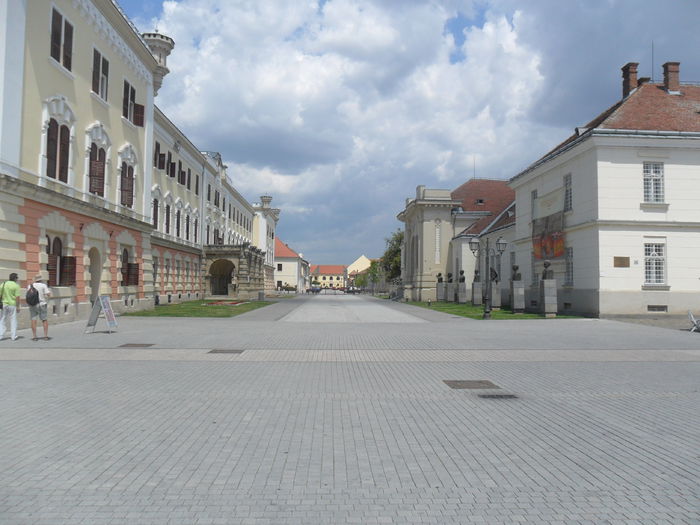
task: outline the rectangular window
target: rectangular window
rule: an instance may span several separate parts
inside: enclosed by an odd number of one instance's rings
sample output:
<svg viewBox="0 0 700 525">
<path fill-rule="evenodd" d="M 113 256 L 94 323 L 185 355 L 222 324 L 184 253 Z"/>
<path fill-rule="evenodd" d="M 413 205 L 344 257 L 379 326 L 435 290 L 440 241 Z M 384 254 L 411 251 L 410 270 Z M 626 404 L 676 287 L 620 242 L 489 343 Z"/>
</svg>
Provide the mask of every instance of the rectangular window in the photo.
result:
<svg viewBox="0 0 700 525">
<path fill-rule="evenodd" d="M 564 177 L 564 211 L 568 211 L 572 210 L 572 183 L 571 174 L 565 174 Z"/>
<path fill-rule="evenodd" d="M 277 264 L 277 269 L 278 271 L 282 271 L 282 264 L 280 263 Z"/>
<path fill-rule="evenodd" d="M 73 26 L 54 8 L 52 14 L 50 48 L 50 56 L 65 67 L 69 72 L 72 68 L 72 54 L 73 32 Z"/>
<path fill-rule="evenodd" d="M 645 267 L 645 284 L 657 285 L 666 283 L 665 247 L 665 243 L 644 243 Z"/>
<path fill-rule="evenodd" d="M 191 169 L 189 168 L 187 169 L 186 186 L 189 191 L 191 188 Z"/>
<path fill-rule="evenodd" d="M 195 179 L 195 195 L 199 195 L 199 176 L 200 175 L 196 174 Z"/>
<path fill-rule="evenodd" d="M 153 166 L 158 169 L 160 165 L 160 143 L 156 141 L 155 143 L 154 158 L 154 162 Z"/>
<path fill-rule="evenodd" d="M 123 97 L 122 116 L 137 126 L 144 127 L 144 115 L 145 109 L 143 105 L 136 103 L 136 90 L 129 82 L 125 80 L 124 83 Z"/>
<path fill-rule="evenodd" d="M 536 202 L 537 200 L 538 195 L 538 191 L 536 189 L 531 191 L 531 220 L 534 221 L 535 217 Z"/>
<path fill-rule="evenodd" d="M 574 280 L 573 251 L 573 247 L 566 247 L 565 252 L 565 275 L 564 286 L 574 286 Z"/>
<path fill-rule="evenodd" d="M 211 202 L 211 186 L 209 183 L 207 186 L 207 201 L 210 202 Z"/>
<path fill-rule="evenodd" d="M 648 162 L 644 162 L 643 167 L 644 202 L 651 203 L 664 203 L 664 163 Z"/>
<path fill-rule="evenodd" d="M 102 99 L 106 101 L 108 96 L 108 86 L 109 64 L 107 60 L 94 48 L 93 53 L 92 89 L 92 91 L 99 95 Z"/>
<path fill-rule="evenodd" d="M 158 225 L 159 203 L 157 199 L 154 199 L 153 201 L 152 218 L 152 222 L 153 226 L 157 231 Z"/>
</svg>

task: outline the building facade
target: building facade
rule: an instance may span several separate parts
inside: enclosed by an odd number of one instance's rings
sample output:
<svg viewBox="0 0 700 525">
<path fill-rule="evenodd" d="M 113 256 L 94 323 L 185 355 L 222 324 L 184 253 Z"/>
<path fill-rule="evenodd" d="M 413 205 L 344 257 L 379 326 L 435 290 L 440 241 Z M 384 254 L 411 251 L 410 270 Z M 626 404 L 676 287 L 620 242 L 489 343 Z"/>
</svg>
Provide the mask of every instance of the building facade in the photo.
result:
<svg viewBox="0 0 700 525">
<path fill-rule="evenodd" d="M 0 108 L 0 273 L 18 272 L 21 285 L 41 271 L 54 291 L 49 307 L 53 322 L 86 318 L 97 295 L 108 295 L 116 311 L 149 308 L 155 304 L 219 294 L 252 295 L 264 286 L 266 252 L 253 243 L 256 211 L 231 185 L 219 155 L 201 153 L 153 103 L 167 70 L 166 59 L 175 42 L 159 33 L 140 34 L 113 0 L 85 0 L 45 2 L 9 1 L 0 6 L 0 90 L 3 99 Z M 26 310 L 20 317 L 20 325 L 27 326 Z"/>
<path fill-rule="evenodd" d="M 294 287 L 296 292 L 301 293 L 305 292 L 310 286 L 310 267 L 308 262 L 304 259 L 302 254 L 295 251 L 277 237 L 275 240 L 275 268 L 274 275 L 276 290 L 282 290 L 289 287 Z"/>
<path fill-rule="evenodd" d="M 637 63 L 629 63 L 623 67 L 623 96 L 620 101 L 574 133 L 567 140 L 512 179 L 509 183 L 516 193 L 517 213 L 515 241 L 516 258 L 531 286 L 526 293 L 527 304 L 535 307 L 538 299 L 538 281 L 542 273 L 544 260 L 550 260 L 558 288 L 559 310 L 598 316 L 625 314 L 680 313 L 696 308 L 700 297 L 700 215 L 700 188 L 696 183 L 700 165 L 700 86 L 680 83 L 678 63 L 670 62 L 663 65 L 663 83 L 653 83 L 637 77 Z"/>
<path fill-rule="evenodd" d="M 347 287 L 347 280 L 348 276 L 347 271 L 347 267 L 343 265 L 312 265 L 310 268 L 310 274 L 312 286 L 323 288 L 344 289 Z"/>
</svg>

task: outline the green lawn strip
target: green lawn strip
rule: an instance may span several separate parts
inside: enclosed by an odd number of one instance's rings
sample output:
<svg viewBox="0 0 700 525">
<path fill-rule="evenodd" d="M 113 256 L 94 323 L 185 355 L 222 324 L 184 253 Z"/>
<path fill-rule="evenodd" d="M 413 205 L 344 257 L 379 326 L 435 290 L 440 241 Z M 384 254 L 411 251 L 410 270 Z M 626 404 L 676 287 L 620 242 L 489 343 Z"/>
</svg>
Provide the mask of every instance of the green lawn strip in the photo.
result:
<svg viewBox="0 0 700 525">
<path fill-rule="evenodd" d="M 413 302 L 409 301 L 407 304 L 426 308 L 453 315 L 465 317 L 473 319 L 483 319 L 483 306 L 475 306 L 470 303 L 464 304 L 441 302 L 432 302 L 430 306 L 425 302 Z M 514 314 L 509 309 L 503 308 L 503 309 L 491 311 L 491 319 L 496 320 L 535 319 L 546 319 L 543 315 L 535 313 L 526 313 Z M 570 316 L 558 315 L 556 319 L 565 318 L 578 318 L 575 316 Z"/>
<path fill-rule="evenodd" d="M 231 317 L 239 315 L 274 303 L 265 301 L 254 301 L 243 303 L 236 305 L 209 305 L 208 303 L 213 301 L 199 300 L 195 300 L 174 304 L 160 305 L 151 310 L 145 310 L 121 314 L 127 316 L 156 317 Z"/>
</svg>

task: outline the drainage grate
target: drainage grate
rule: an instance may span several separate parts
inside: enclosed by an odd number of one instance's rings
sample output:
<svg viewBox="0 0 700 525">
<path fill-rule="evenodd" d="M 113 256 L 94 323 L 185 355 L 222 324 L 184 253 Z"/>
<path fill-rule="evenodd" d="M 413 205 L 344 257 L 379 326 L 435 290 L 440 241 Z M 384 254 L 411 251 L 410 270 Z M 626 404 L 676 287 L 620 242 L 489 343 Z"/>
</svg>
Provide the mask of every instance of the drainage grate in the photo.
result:
<svg viewBox="0 0 700 525">
<path fill-rule="evenodd" d="M 154 344 L 136 343 L 129 343 L 127 344 L 123 344 L 118 347 L 123 348 L 145 348 L 149 347 L 154 346 Z"/>
<path fill-rule="evenodd" d="M 499 389 L 500 387 L 487 380 L 442 380 L 446 385 L 453 389 Z"/>
<path fill-rule="evenodd" d="M 477 394 L 477 397 L 481 398 L 492 399 L 516 399 L 517 395 L 513 394 L 501 393 L 493 393 L 491 394 Z"/>
<path fill-rule="evenodd" d="M 238 349 L 213 349 L 207 353 L 218 354 L 241 354 L 245 351 L 244 350 Z"/>
</svg>

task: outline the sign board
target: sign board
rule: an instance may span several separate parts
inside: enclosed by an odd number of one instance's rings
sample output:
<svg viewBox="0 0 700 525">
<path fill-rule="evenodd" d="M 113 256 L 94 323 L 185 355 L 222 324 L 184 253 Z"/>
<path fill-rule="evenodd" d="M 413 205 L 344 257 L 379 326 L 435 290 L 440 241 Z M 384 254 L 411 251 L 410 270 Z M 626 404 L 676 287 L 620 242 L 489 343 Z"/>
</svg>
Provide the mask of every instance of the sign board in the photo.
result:
<svg viewBox="0 0 700 525">
<path fill-rule="evenodd" d="M 565 237 L 563 225 L 563 212 L 560 211 L 551 215 L 544 217 L 535 219 L 532 224 L 532 236 L 533 254 L 535 259 L 550 259 L 562 257 L 565 253 Z"/>
<path fill-rule="evenodd" d="M 98 318 L 102 317 L 106 320 L 108 327 L 108 332 L 110 333 L 117 328 L 118 324 L 110 302 L 110 297 L 107 295 L 103 295 L 98 297 L 94 304 L 89 318 L 87 324 L 85 333 L 88 333 L 88 328 L 93 327 L 93 333 L 95 328 Z M 101 311 L 104 315 L 100 316 Z"/>
</svg>

